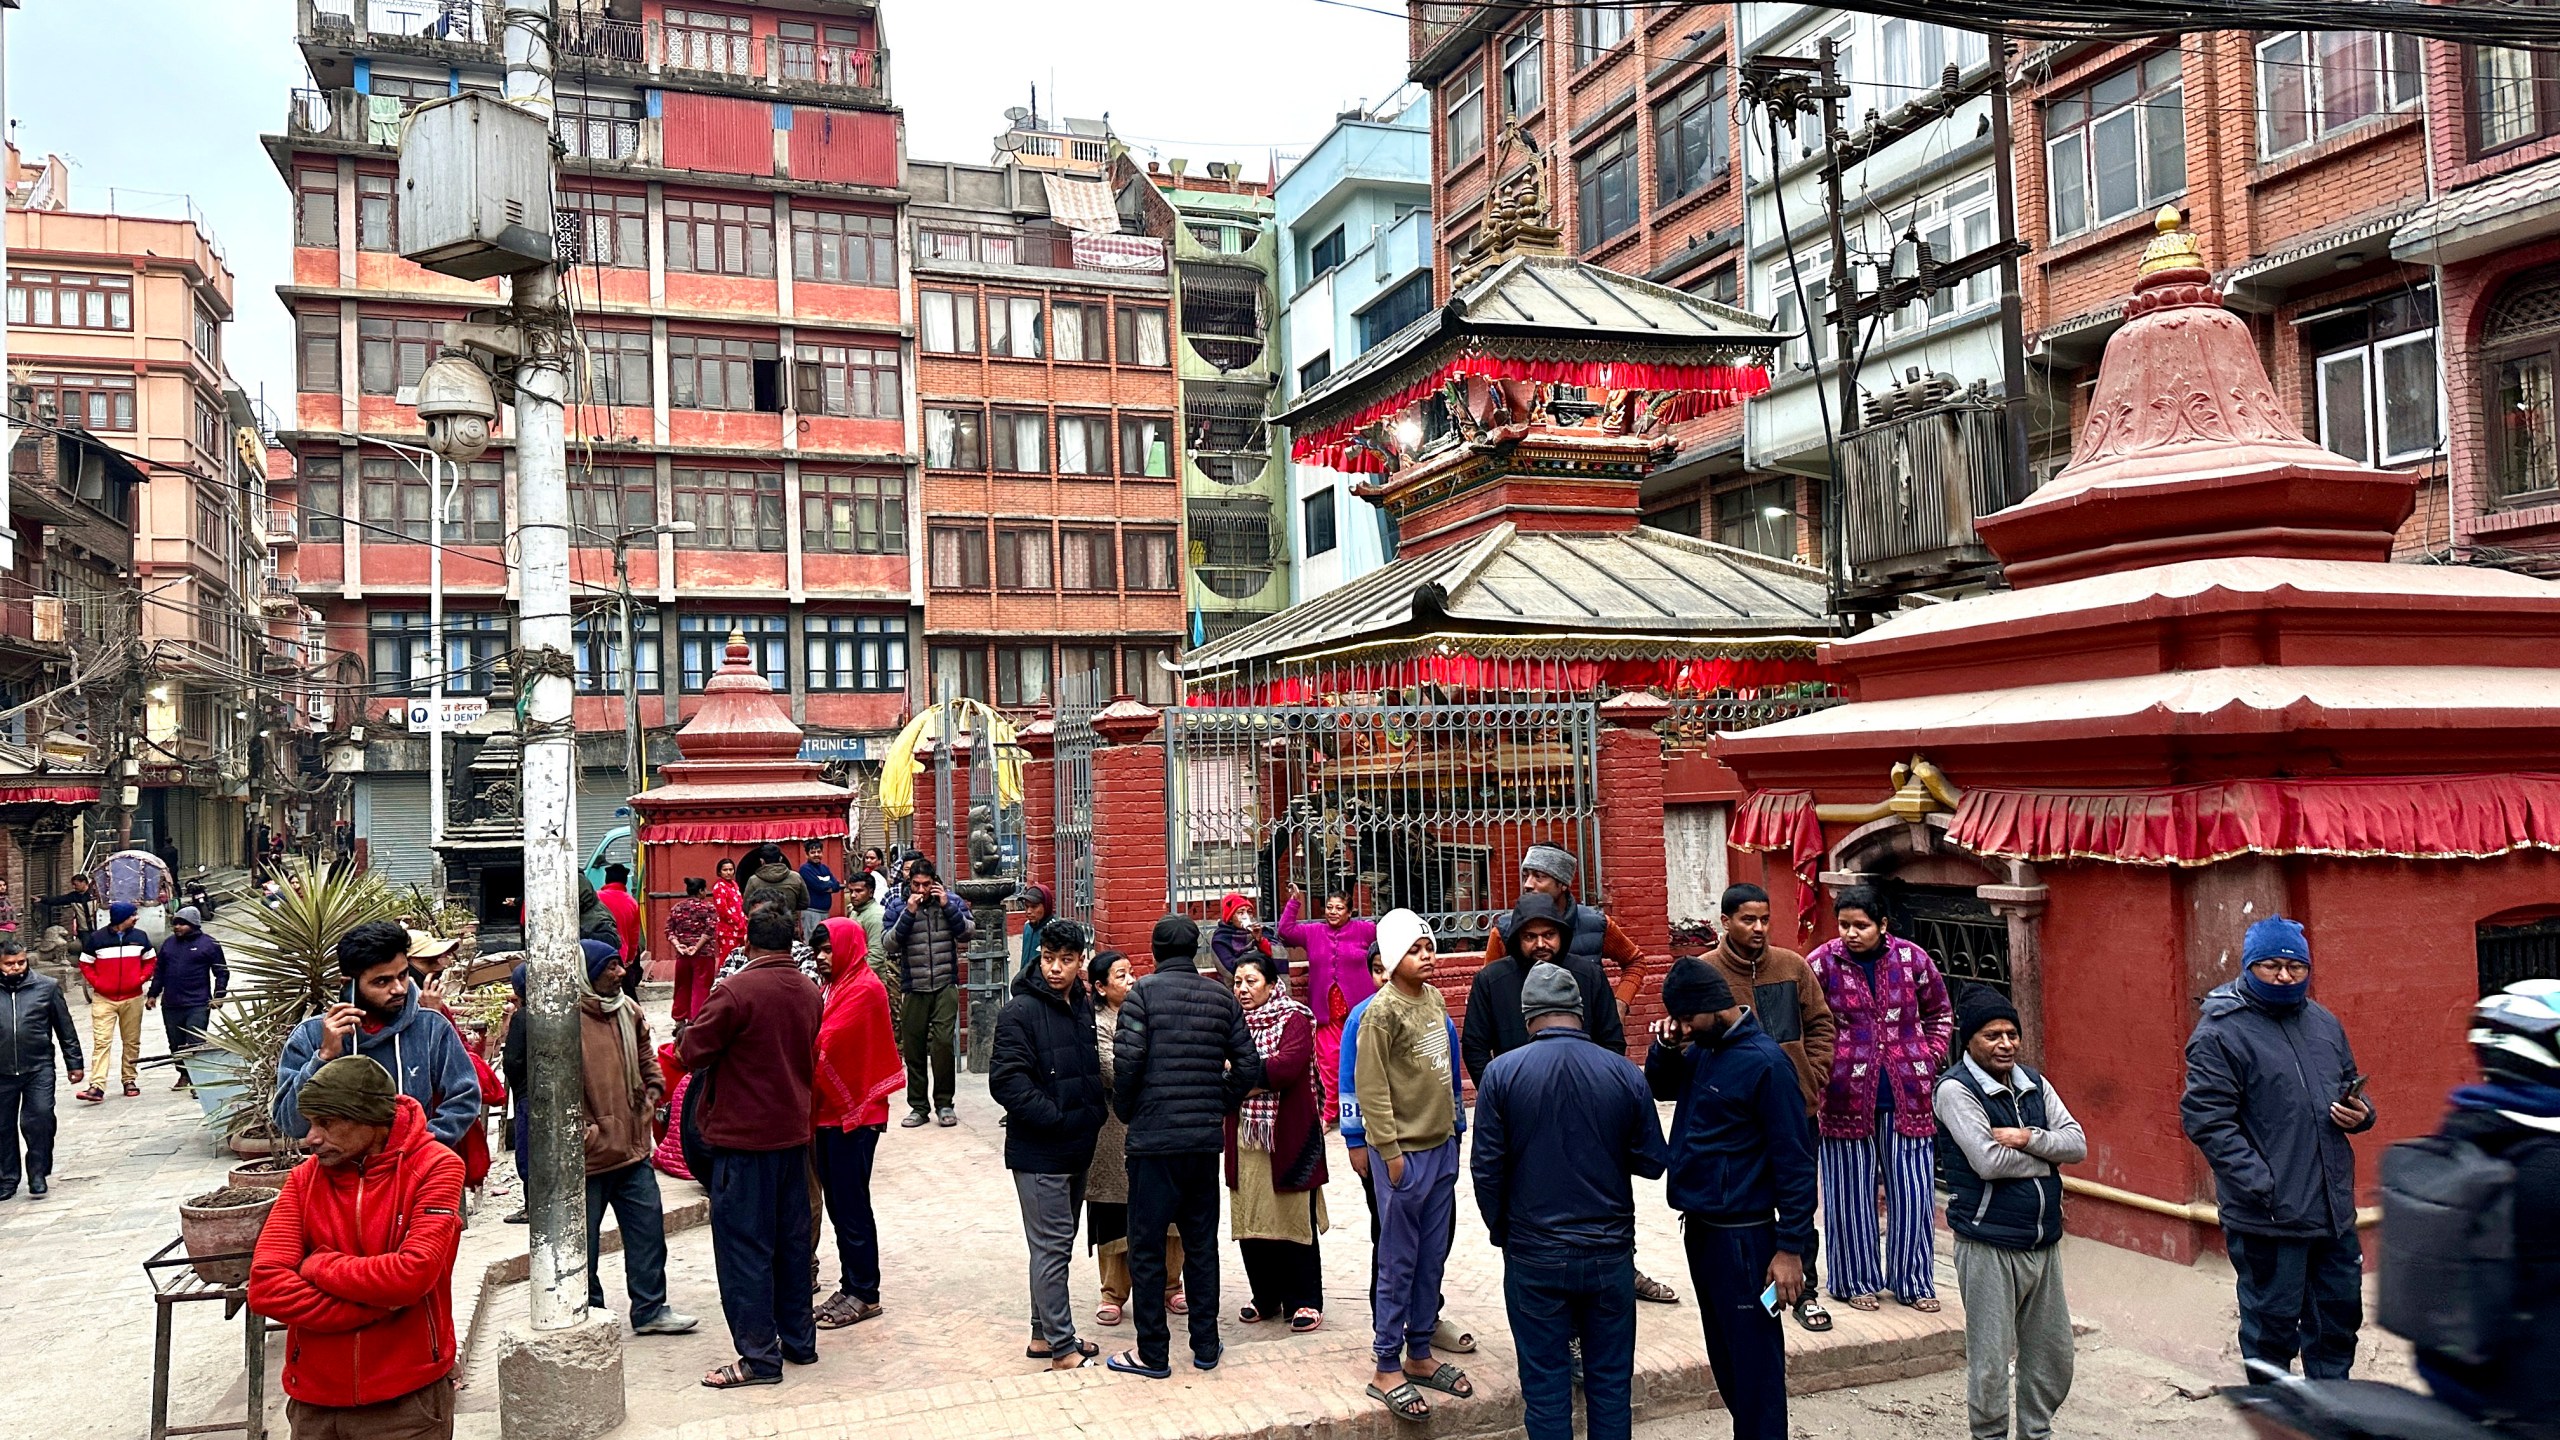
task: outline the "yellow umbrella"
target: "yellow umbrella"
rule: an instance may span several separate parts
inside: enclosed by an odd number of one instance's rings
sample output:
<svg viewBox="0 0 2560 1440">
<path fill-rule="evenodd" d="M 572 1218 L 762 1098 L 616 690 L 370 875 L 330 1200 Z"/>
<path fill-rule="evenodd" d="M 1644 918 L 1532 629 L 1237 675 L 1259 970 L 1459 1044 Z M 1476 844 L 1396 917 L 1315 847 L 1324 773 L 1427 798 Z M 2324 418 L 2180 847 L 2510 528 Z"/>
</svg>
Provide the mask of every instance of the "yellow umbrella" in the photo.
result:
<svg viewBox="0 0 2560 1440">
<path fill-rule="evenodd" d="M 911 816 L 915 807 L 915 780 L 925 768 L 915 755 L 926 735 L 938 732 L 943 707 L 935 704 L 914 717 L 891 744 L 880 773 L 879 802 L 884 820 L 895 821 Z M 955 732 L 979 734 L 996 746 L 998 793 L 1004 805 L 1019 805 L 1023 799 L 1022 754 L 1016 744 L 1016 727 L 998 711 L 976 700 L 963 698 L 952 701 Z"/>
</svg>

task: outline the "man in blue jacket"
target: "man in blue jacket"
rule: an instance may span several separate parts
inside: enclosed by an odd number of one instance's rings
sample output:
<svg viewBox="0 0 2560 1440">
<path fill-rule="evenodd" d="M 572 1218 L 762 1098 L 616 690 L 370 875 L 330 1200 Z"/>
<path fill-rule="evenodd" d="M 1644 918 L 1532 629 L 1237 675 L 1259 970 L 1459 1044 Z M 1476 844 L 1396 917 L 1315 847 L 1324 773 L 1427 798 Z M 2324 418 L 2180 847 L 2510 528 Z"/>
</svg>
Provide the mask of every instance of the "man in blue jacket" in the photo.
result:
<svg viewBox="0 0 2560 1440">
<path fill-rule="evenodd" d="M 1784 1342 L 1779 1316 L 1802 1293 L 1803 1257 L 1812 1241 L 1818 1179 L 1804 1099 L 1793 1061 L 1736 1000 L 1721 971 L 1690 956 L 1677 962 L 1664 982 L 1667 1017 L 1656 1024 L 1645 1073 L 1655 1099 L 1676 1101 L 1667 1191 L 1670 1205 L 1683 1213 L 1683 1233 L 1717 1388 L 1732 1416 L 1735 1440 L 1785 1440 L 1788 1434 Z"/>
<path fill-rule="evenodd" d="M 1519 991 L 1530 1043 L 1493 1058 L 1480 1081 L 1471 1165 L 1476 1197 L 1492 1243 L 1503 1250 L 1505 1299 L 1517 1357 L 1528 1440 L 1573 1440 L 1572 1357 L 1579 1342 L 1589 1440 L 1624 1440 L 1632 1433 L 1631 1390 L 1636 1334 L 1634 1175 L 1660 1176 L 1667 1156 L 1655 1105 L 1638 1070 L 1591 1039 L 1583 1024 L 1584 993 L 1574 973 L 1549 961 L 1532 966 Z"/>
<path fill-rule="evenodd" d="M 2210 992 L 2186 1047 L 2187 1075 L 2181 1110 L 2184 1131 L 2214 1171 L 2220 1215 L 2237 1282 L 2243 1356 L 2288 1370 L 2298 1353 L 2307 1378 L 2343 1379 L 2351 1372 L 2362 1315 L 2362 1252 L 2355 1222 L 2354 1159 L 2347 1137 L 2371 1128 L 2376 1119 L 2345 1031 L 2336 1016 L 2309 997 L 2311 960 L 2303 926 L 2272 915 L 2247 929 L 2240 977 Z"/>
<path fill-rule="evenodd" d="M 344 1054 L 364 1054 L 384 1064 L 401 1091 L 421 1103 L 434 1138 L 458 1150 L 463 1133 L 480 1117 L 482 1099 L 475 1072 L 454 1026 L 441 1014 L 418 1006 L 410 979 L 407 930 L 389 921 L 374 921 L 355 926 L 337 943 L 335 959 L 347 998 L 305 1021 L 289 1036 L 280 1058 L 273 1118 L 278 1134 L 302 1136 L 308 1129 L 297 1103 L 302 1087 L 324 1064 Z"/>
<path fill-rule="evenodd" d="M 183 1089 L 192 1083 L 182 1056 L 204 1043 L 213 1006 L 227 997 L 229 978 L 227 959 L 220 943 L 202 930 L 202 915 L 195 906 L 181 907 L 171 919 L 169 939 L 158 948 L 159 961 L 146 990 L 146 1006 L 160 1008 L 171 1053 L 176 1058 L 177 1079 L 173 1088 Z"/>
</svg>

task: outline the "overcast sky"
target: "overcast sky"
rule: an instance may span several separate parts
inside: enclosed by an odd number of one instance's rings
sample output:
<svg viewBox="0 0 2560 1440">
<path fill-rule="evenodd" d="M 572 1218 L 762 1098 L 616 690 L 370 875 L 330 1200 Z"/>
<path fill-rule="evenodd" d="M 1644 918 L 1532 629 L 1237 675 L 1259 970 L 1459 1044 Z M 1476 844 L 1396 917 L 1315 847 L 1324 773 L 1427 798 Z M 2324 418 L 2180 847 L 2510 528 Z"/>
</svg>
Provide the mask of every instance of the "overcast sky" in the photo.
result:
<svg viewBox="0 0 2560 1440">
<path fill-rule="evenodd" d="M 1338 109 L 1382 99 L 1402 81 L 1405 28 L 1401 18 L 1307 0 L 1234 5 L 1187 0 L 1101 0 L 1069 7 L 1046 0 L 886 0 L 883 10 L 896 98 L 905 109 L 912 155 L 983 162 L 1008 106 L 1028 104 L 1036 83 L 1043 115 L 1109 116 L 1140 156 L 1236 159 L 1257 175 L 1272 152 L 1303 152 L 1319 140 Z M 287 324 L 273 291 L 288 272 L 286 193 L 257 136 L 281 129 L 289 90 L 307 82 L 293 38 L 293 0 L 26 0 L 8 19 L 8 113 L 18 145 L 35 156 L 57 151 L 73 162 L 73 199 L 79 207 L 103 206 L 112 187 L 122 208 L 177 207 L 189 196 L 209 223 L 235 272 L 238 316 L 230 332 L 228 362 L 243 386 L 286 413 L 293 385 Z M 1362 0 L 1392 13 L 1398 0 Z"/>
</svg>

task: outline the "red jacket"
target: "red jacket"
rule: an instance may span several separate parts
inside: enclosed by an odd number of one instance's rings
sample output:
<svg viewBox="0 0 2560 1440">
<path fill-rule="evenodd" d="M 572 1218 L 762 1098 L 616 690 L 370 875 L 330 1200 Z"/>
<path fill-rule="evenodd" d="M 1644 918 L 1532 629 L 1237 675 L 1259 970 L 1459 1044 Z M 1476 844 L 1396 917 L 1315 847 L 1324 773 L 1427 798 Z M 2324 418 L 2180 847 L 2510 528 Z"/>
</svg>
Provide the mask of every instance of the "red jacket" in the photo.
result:
<svg viewBox="0 0 2560 1440">
<path fill-rule="evenodd" d="M 288 1396 L 315 1405 L 344 1408 L 372 1404 L 406 1395 L 450 1374 L 457 1358 L 450 1282 L 462 1230 L 463 1160 L 433 1140 L 416 1099 L 398 1096 L 390 1137 L 380 1151 L 360 1166 L 333 1168 L 308 1160 L 292 1172 L 255 1245 L 248 1294 L 253 1311 L 284 1323 L 288 1335 L 282 1383 Z"/>
<path fill-rule="evenodd" d="M 641 949 L 641 911 L 638 901 L 622 885 L 609 883 L 599 888 L 597 894 L 599 901 L 613 917 L 619 934 L 622 957 L 627 968 L 634 963 Z"/>
<path fill-rule="evenodd" d="M 99 999 L 118 1003 L 142 996 L 155 971 L 157 958 L 148 936 L 138 925 L 122 932 L 109 926 L 94 932 L 83 941 L 83 952 L 77 964 L 85 981 Z"/>
</svg>

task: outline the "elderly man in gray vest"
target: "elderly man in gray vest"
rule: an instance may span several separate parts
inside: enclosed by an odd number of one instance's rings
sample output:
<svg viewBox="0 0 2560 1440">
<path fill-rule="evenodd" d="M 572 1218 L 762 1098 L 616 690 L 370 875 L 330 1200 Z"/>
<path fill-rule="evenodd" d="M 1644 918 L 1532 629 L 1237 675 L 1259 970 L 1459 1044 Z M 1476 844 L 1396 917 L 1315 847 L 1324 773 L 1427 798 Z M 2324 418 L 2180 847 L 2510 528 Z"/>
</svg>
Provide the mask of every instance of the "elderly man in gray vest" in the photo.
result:
<svg viewBox="0 0 2560 1440">
<path fill-rule="evenodd" d="M 2085 1135 L 2049 1082 L 2018 1061 L 2022 1040 L 2017 1011 L 1998 991 L 1977 984 L 1956 1006 L 1954 1040 L 1962 1057 L 1943 1074 L 1934 1096 L 1939 1169 L 1952 1194 L 1946 1210 L 1967 1324 L 1968 1407 L 1972 1440 L 2006 1440 L 2010 1433 L 2012 1359 L 2015 1363 L 2017 1434 L 2023 1440 L 2049 1440 L 2054 1414 L 2068 1395 L 2073 1373 L 2073 1337 L 2059 1260 L 2062 1219 L 2061 1165 L 2086 1159 Z"/>
</svg>

